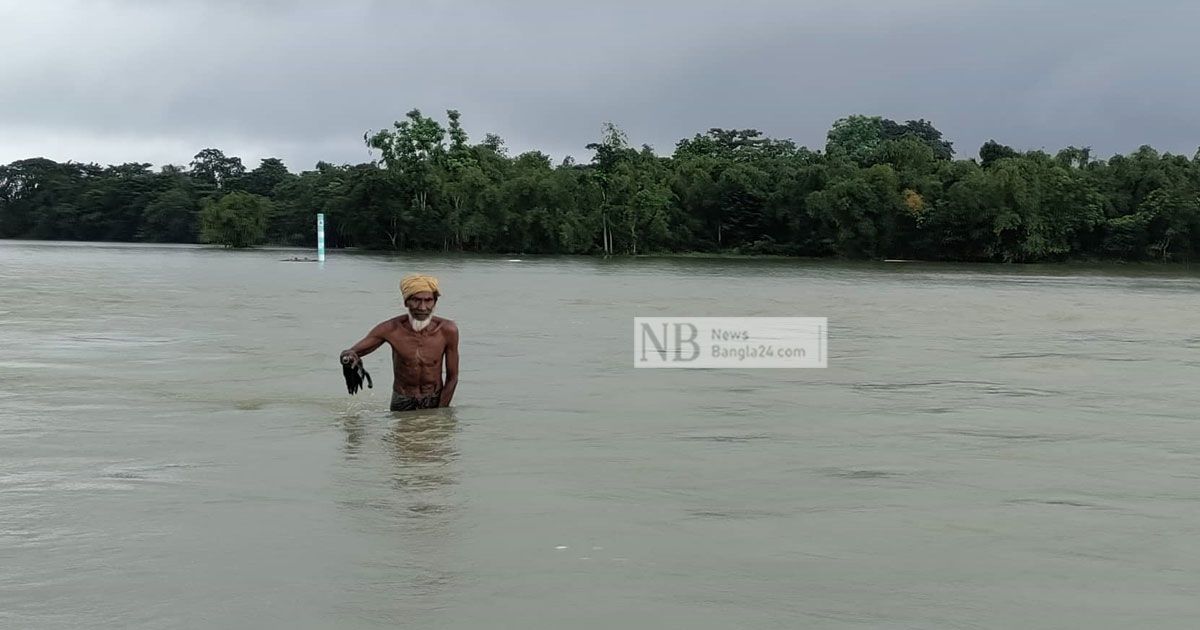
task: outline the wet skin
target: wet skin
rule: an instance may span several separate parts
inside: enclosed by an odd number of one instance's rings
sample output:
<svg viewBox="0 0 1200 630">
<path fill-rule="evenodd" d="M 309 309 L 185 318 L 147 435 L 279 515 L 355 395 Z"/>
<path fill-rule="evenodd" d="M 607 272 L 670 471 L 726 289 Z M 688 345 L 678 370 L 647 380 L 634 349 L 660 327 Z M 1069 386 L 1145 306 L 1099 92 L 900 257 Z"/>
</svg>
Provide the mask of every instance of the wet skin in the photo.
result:
<svg viewBox="0 0 1200 630">
<path fill-rule="evenodd" d="M 438 299 L 431 291 L 412 294 L 404 303 L 410 313 L 389 319 L 377 325 L 360 341 L 341 353 L 340 359 L 348 359 L 354 364 L 387 342 L 392 349 L 394 381 L 393 390 L 401 395 L 418 398 L 440 393 L 439 407 L 450 406 L 458 380 L 458 348 L 459 332 L 455 323 L 451 320 L 431 315 Z M 414 320 L 429 320 L 429 324 L 420 331 L 414 330 L 410 323 Z"/>
</svg>

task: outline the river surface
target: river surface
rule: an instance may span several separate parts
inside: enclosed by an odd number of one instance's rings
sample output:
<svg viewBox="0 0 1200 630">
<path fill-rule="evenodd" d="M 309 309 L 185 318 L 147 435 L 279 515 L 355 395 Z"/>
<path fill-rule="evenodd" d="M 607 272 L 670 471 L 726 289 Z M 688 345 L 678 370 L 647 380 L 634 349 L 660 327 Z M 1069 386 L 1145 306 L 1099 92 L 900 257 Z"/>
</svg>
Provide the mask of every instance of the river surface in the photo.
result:
<svg viewBox="0 0 1200 630">
<path fill-rule="evenodd" d="M 740 260 L 384 256 L 331 252 L 325 264 L 283 261 L 310 251 L 0 241 L 0 628 L 1004 628 L 1195 628 L 1200 612 L 1200 268 L 1007 266 Z M 452 409 L 389 413 L 390 361 L 386 348 L 365 358 L 376 387 L 349 397 L 335 357 L 380 321 L 399 313 L 398 280 L 413 270 L 434 274 L 443 282 L 438 313 L 460 325 L 462 377 Z M 634 316 L 828 316 L 828 369 L 638 370 L 632 360 Z"/>
</svg>

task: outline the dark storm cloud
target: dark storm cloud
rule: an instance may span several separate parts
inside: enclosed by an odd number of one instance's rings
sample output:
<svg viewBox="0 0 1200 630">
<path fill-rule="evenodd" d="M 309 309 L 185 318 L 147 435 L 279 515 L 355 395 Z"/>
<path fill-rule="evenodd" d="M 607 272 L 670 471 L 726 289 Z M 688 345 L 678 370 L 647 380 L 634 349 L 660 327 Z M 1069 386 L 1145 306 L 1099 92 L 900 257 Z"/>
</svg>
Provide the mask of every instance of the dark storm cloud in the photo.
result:
<svg viewBox="0 0 1200 630">
<path fill-rule="evenodd" d="M 362 133 L 388 125 L 414 106 L 441 118 L 445 109 L 458 108 L 473 139 L 498 132 L 514 151 L 533 149 L 587 160 L 586 143 L 595 139 L 604 120 L 621 125 L 633 140 L 668 154 L 677 140 L 712 127 L 751 127 L 819 149 L 833 120 L 853 112 L 932 120 L 954 142 L 959 156 L 970 156 L 989 137 L 1026 149 L 1090 144 L 1099 155 L 1131 151 L 1142 143 L 1190 155 L 1200 143 L 1200 119 L 1191 112 L 1200 88 L 1189 37 L 1200 13 L 1190 2 L 1161 1 L 1133 9 L 1129 3 L 908 0 L 891 2 L 539 2 L 433 1 L 408 2 L 77 2 L 0 4 L 0 163 L 35 155 L 83 161 L 185 163 L 201 148 L 215 146 L 255 164 L 262 156 L 281 156 L 296 171 L 320 161 L 367 161 Z"/>
</svg>

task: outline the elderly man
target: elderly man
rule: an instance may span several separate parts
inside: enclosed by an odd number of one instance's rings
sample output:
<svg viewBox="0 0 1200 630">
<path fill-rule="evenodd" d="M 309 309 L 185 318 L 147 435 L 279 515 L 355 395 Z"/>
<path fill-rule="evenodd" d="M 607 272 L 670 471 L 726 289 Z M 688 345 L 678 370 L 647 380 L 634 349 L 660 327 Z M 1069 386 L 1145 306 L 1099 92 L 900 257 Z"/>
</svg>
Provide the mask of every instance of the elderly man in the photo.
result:
<svg viewBox="0 0 1200 630">
<path fill-rule="evenodd" d="M 424 275 L 409 275 L 399 283 L 404 304 L 409 314 L 394 317 L 377 325 L 362 340 L 340 354 L 341 362 L 357 366 L 363 357 L 387 342 L 392 348 L 394 376 L 391 411 L 401 411 L 450 406 L 458 380 L 458 349 L 459 331 L 454 321 L 431 315 L 440 295 L 437 278 Z M 443 364 L 445 368 L 445 379 L 443 383 Z"/>
</svg>

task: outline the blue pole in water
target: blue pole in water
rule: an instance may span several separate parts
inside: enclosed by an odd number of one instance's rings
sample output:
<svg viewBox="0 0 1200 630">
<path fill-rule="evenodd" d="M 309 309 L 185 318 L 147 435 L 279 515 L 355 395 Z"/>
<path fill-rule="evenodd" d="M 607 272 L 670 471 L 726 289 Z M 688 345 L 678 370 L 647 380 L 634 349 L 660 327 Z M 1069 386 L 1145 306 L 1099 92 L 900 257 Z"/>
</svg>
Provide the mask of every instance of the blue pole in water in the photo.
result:
<svg viewBox="0 0 1200 630">
<path fill-rule="evenodd" d="M 324 213 L 318 213 L 317 218 L 317 238 L 318 260 L 320 262 L 324 262 L 325 258 L 325 245 L 324 222 Z"/>
</svg>

